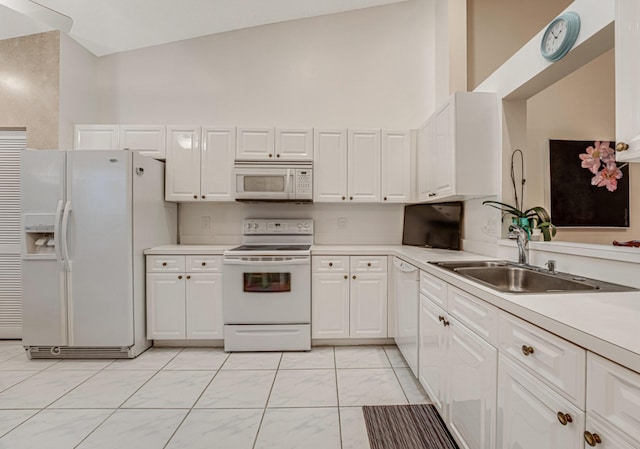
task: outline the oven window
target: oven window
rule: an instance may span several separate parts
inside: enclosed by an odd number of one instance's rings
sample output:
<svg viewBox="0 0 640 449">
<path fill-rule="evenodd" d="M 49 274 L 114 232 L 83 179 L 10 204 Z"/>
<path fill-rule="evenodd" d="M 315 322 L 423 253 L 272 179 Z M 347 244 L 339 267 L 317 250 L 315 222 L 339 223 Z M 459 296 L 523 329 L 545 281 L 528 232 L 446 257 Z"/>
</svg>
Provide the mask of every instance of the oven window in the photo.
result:
<svg viewBox="0 0 640 449">
<path fill-rule="evenodd" d="M 281 175 L 273 176 L 262 176 L 244 175 L 243 180 L 244 192 L 284 192 L 285 186 L 285 176 Z"/>
<path fill-rule="evenodd" d="M 291 273 L 244 273 L 244 284 L 243 288 L 244 292 L 291 292 Z"/>
</svg>

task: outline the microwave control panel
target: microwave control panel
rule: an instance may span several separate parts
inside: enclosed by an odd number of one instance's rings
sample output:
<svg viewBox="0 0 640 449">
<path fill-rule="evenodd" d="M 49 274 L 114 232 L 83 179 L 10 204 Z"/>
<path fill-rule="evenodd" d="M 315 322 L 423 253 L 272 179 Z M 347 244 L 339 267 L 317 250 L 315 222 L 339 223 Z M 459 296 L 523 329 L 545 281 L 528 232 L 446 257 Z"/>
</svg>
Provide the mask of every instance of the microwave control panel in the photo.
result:
<svg viewBox="0 0 640 449">
<path fill-rule="evenodd" d="M 312 169 L 296 169 L 295 174 L 295 193 L 298 195 L 312 195 Z"/>
</svg>

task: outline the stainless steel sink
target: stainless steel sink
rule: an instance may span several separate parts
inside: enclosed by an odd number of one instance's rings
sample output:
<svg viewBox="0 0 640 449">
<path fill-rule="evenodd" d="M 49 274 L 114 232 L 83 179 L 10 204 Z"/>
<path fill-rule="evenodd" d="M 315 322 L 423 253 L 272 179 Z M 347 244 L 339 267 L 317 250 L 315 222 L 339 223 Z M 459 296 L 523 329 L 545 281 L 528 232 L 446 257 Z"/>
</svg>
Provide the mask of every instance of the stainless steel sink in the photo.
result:
<svg viewBox="0 0 640 449">
<path fill-rule="evenodd" d="M 520 265 L 505 261 L 471 261 L 469 262 L 431 262 L 441 267 L 451 270 L 460 275 L 485 285 L 496 290 L 509 293 L 557 293 L 580 292 L 612 292 L 635 291 L 635 288 L 564 273 L 551 273 L 546 270 L 536 267 Z"/>
</svg>

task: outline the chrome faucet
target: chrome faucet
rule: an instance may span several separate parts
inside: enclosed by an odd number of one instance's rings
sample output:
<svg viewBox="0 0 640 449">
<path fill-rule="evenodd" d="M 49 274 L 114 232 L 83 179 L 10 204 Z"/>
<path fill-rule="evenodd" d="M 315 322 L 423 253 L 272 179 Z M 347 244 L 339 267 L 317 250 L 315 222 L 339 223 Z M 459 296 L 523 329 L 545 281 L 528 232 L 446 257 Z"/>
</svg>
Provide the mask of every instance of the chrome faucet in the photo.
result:
<svg viewBox="0 0 640 449">
<path fill-rule="evenodd" d="M 515 239 L 517 243 L 518 251 L 518 263 L 524 265 L 528 265 L 528 251 L 526 247 L 528 240 L 528 234 L 526 230 L 522 227 L 516 224 L 511 224 L 507 236 L 510 239 Z"/>
</svg>

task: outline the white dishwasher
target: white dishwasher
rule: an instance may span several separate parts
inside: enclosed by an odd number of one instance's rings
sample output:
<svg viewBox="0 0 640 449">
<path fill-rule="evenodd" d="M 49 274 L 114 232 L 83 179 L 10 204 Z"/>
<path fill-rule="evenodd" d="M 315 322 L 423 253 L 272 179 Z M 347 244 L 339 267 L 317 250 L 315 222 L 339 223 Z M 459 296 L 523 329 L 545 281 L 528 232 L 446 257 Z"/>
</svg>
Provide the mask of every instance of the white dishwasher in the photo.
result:
<svg viewBox="0 0 640 449">
<path fill-rule="evenodd" d="M 418 377 L 418 357 L 419 349 L 418 345 L 419 341 L 418 323 L 419 311 L 419 270 L 414 266 L 394 256 L 394 290 L 397 310 L 396 317 L 397 321 L 395 342 L 403 355 L 414 375 Z"/>
</svg>

